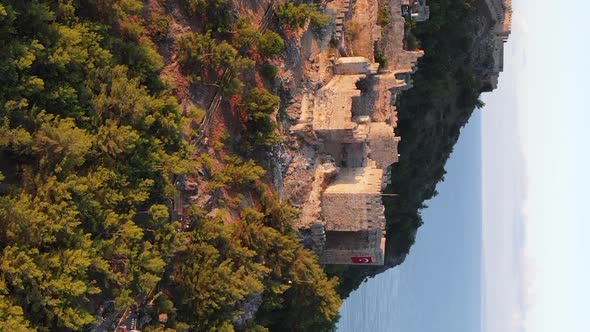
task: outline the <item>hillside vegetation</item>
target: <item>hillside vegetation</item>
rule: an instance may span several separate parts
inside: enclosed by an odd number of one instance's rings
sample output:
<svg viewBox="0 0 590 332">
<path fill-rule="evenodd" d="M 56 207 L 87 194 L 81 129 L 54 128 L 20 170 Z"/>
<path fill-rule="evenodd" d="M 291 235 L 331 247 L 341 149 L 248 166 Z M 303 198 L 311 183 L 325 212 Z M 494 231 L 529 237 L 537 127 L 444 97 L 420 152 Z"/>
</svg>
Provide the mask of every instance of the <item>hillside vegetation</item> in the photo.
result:
<svg viewBox="0 0 590 332">
<path fill-rule="evenodd" d="M 0 1 L 0 39 L 4 44 L 0 57 L 0 305 L 0 331 L 81 331 L 96 326 L 110 330 L 130 315 L 139 316 L 143 331 L 233 331 L 236 326 L 245 331 L 317 331 L 332 330 L 341 301 L 334 289 L 338 280 L 326 276 L 311 252 L 302 248 L 291 226 L 296 210 L 278 199 L 260 178 L 266 172 L 248 155 L 236 154 L 276 143 L 275 125 L 269 115 L 279 102 L 262 84 L 245 78 L 261 68 L 270 68 L 265 59 L 279 54 L 284 46 L 281 36 L 274 32 L 260 33 L 245 19 L 236 20 L 231 14 L 231 1 L 182 0 L 181 14 L 198 25 L 179 35 L 171 35 L 171 15 L 151 11 L 146 4 L 165 2 L 132 0 L 82 0 L 36 1 L 4 0 Z M 160 76 L 167 55 L 158 52 L 158 44 L 178 47 L 177 59 L 193 90 L 219 89 L 223 96 L 246 96 L 246 106 L 239 106 L 242 134 L 250 148 L 236 151 L 218 141 L 216 155 L 198 154 L 192 143 L 200 133 L 198 127 L 205 105 L 180 108 L 176 83 Z M 217 198 L 216 214 L 191 204 L 182 223 L 171 216 L 170 205 L 184 187 L 176 185 L 188 177 L 209 184 L 210 194 Z M 282 11 L 287 26 L 298 27 L 302 15 L 322 19 L 312 7 L 292 13 L 296 5 Z M 257 303 L 254 317 L 244 316 L 251 303 Z M 235 195 L 230 203 L 220 193 L 227 188 Z"/>
</svg>

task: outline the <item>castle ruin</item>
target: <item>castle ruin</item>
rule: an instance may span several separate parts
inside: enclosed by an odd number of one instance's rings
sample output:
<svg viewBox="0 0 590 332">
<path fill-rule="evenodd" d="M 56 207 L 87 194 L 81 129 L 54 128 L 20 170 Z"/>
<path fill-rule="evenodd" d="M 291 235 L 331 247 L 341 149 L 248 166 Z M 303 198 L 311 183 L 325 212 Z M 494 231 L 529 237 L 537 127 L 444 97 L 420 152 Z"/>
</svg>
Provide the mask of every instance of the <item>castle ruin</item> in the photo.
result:
<svg viewBox="0 0 590 332">
<path fill-rule="evenodd" d="M 298 136 L 303 143 L 302 151 L 313 151 L 306 165 L 307 175 L 314 177 L 309 188 L 305 189 L 296 181 L 289 179 L 292 187 L 306 194 L 305 199 L 300 199 L 302 211 L 298 228 L 310 230 L 313 246 L 323 264 L 384 265 L 385 260 L 386 230 L 382 192 L 393 176 L 390 166 L 399 160 L 398 145 L 402 139 L 395 134 L 397 123 L 396 99 L 399 93 L 413 87 L 412 75 L 417 69 L 417 62 L 424 54 L 422 50 L 406 50 L 404 40 L 405 23 L 408 16 L 421 20 L 428 19 L 430 12 L 425 0 L 388 0 L 391 21 L 384 27 L 377 24 L 380 2 L 376 0 L 333 0 L 327 4 L 328 11 L 336 17 L 333 33 L 338 41 L 337 54 L 330 59 L 328 76 L 320 76 L 321 82 L 303 93 L 296 104 L 298 111 L 293 111 L 295 122 L 290 128 L 290 132 Z M 494 33 L 499 43 L 494 53 L 494 65 L 489 70 L 490 85 L 496 87 L 498 73 L 502 70 L 503 44 L 510 32 L 510 0 L 483 0 L 490 6 L 490 15 L 496 15 Z M 355 42 L 344 38 L 349 25 L 356 28 L 360 34 Z M 380 57 L 386 58 L 380 64 L 375 61 Z"/>
<path fill-rule="evenodd" d="M 403 49 L 401 35 L 395 54 L 391 54 L 390 64 L 386 69 L 362 55 L 373 57 L 372 51 L 356 56 L 343 56 L 333 59 L 333 78 L 321 88 L 304 96 L 300 112 L 299 123 L 290 128 L 292 132 L 298 134 L 326 155 L 337 171 L 321 190 L 319 208 L 314 216 L 316 221 L 312 227 L 313 233 L 321 235 L 321 244 L 316 247 L 322 264 L 353 264 L 384 265 L 385 239 L 385 223 L 382 191 L 390 180 L 389 167 L 398 160 L 398 144 L 402 138 L 396 136 L 394 130 L 397 124 L 397 114 L 394 102 L 398 92 L 412 87 L 411 74 L 415 72 L 418 59 L 423 55 L 423 51 L 408 51 Z M 401 15 L 401 0 L 397 0 L 399 20 L 398 34 L 403 34 L 403 19 Z M 344 19 L 351 3 L 344 3 L 344 10 L 336 11 Z M 339 21 L 339 27 L 345 26 L 346 22 Z M 348 51 L 340 54 L 350 55 Z"/>
<path fill-rule="evenodd" d="M 487 72 L 487 80 L 486 82 L 488 87 L 485 91 L 491 91 L 497 88 L 499 73 L 503 71 L 504 59 L 504 44 L 508 39 L 511 32 L 512 14 L 512 0 L 484 0 L 485 6 L 488 12 L 489 17 L 492 19 L 493 25 L 492 30 L 494 35 L 492 41 L 493 45 L 492 62 Z"/>
</svg>

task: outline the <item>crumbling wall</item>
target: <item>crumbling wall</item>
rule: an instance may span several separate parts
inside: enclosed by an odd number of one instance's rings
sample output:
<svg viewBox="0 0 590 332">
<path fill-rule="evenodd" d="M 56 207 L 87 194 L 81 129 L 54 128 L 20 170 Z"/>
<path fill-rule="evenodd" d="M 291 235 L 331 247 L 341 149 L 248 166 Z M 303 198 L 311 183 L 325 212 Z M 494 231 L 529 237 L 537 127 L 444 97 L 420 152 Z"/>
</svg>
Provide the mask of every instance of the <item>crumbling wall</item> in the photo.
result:
<svg viewBox="0 0 590 332">
<path fill-rule="evenodd" d="M 331 231 L 355 231 L 373 229 L 380 229 L 384 220 L 381 193 L 383 178 L 383 169 L 375 168 L 375 163 L 369 161 L 368 165 L 364 167 L 352 168 L 342 168 L 334 181 L 327 187 L 322 196 L 321 213 L 322 219 L 325 223 L 326 230 Z"/>
<path fill-rule="evenodd" d="M 383 221 L 383 207 L 380 194 L 344 193 L 325 193 L 322 197 L 322 218 L 325 222 L 327 231 L 355 231 L 376 228 L 381 229 L 381 221 Z"/>
<path fill-rule="evenodd" d="M 369 149 L 368 157 L 376 162 L 376 166 L 383 169 L 387 168 L 399 160 L 398 155 L 398 144 L 401 139 L 400 137 L 396 137 L 392 127 L 383 122 L 374 122 L 369 125 L 368 145 Z"/>
</svg>

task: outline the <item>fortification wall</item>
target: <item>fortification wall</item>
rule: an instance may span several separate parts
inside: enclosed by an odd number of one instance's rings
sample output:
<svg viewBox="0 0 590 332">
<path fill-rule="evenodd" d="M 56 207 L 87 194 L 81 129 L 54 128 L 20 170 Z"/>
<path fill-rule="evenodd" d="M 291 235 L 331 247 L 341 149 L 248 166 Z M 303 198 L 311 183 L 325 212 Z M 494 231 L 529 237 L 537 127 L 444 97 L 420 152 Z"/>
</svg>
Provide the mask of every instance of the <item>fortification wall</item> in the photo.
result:
<svg viewBox="0 0 590 332">
<path fill-rule="evenodd" d="M 385 244 L 382 231 L 378 229 L 366 230 L 355 232 L 336 232 L 330 231 L 326 232 L 326 240 L 324 248 L 320 255 L 320 263 L 327 264 L 337 264 L 382 265 L 384 258 L 384 248 Z"/>
<path fill-rule="evenodd" d="M 385 169 L 399 160 L 398 155 L 398 145 L 400 138 L 395 136 L 393 128 L 389 125 L 383 122 L 378 122 L 369 124 L 369 132 L 367 142 L 368 142 L 369 150 L 368 156 L 370 159 L 375 161 L 378 168 Z"/>
<path fill-rule="evenodd" d="M 334 77 L 312 97 L 305 103 L 301 103 L 301 113 L 305 122 L 298 127 L 302 131 L 310 127 L 310 131 L 319 138 L 317 145 L 320 152 L 331 156 L 339 171 L 331 183 L 321 193 L 320 215 L 323 238 L 316 246 L 320 255 L 320 262 L 324 264 L 347 264 L 382 265 L 384 261 L 385 239 L 383 235 L 385 227 L 384 207 L 381 192 L 392 174 L 385 174 L 390 165 L 398 161 L 398 149 L 399 137 L 395 136 L 394 128 L 397 123 L 397 117 L 393 103 L 398 91 L 412 86 L 411 74 L 415 72 L 417 62 L 424 52 L 420 50 L 408 51 L 403 49 L 403 41 L 405 20 L 401 15 L 401 0 L 390 0 L 392 21 L 383 28 L 379 44 L 387 58 L 388 68 L 380 68 L 365 57 L 342 57 L 334 61 Z M 334 0 L 327 8 L 333 7 L 337 13 L 336 26 L 342 28 L 336 32 L 343 32 L 344 22 L 344 11 L 348 12 L 349 5 L 343 0 Z M 357 2 L 356 9 L 363 8 L 376 1 Z"/>
<path fill-rule="evenodd" d="M 334 66 L 334 73 L 337 75 L 345 75 L 364 74 L 368 74 L 370 71 L 370 63 L 368 59 L 363 57 L 343 57 L 336 60 Z"/>
<path fill-rule="evenodd" d="M 509 34 L 511 30 L 512 16 L 512 0 L 504 0 L 505 15 L 503 23 L 503 31 L 508 34 Z"/>
<path fill-rule="evenodd" d="M 320 256 L 319 260 L 320 264 L 335 264 L 358 265 L 384 265 L 384 252 L 379 248 L 368 248 L 363 250 L 346 249 L 328 250 L 324 250 Z"/>
<path fill-rule="evenodd" d="M 325 222 L 325 228 L 329 231 L 355 231 L 371 229 L 381 229 L 381 224 L 384 220 L 383 213 L 384 209 L 380 194 L 348 193 L 325 193 L 322 197 L 322 218 Z"/>
</svg>

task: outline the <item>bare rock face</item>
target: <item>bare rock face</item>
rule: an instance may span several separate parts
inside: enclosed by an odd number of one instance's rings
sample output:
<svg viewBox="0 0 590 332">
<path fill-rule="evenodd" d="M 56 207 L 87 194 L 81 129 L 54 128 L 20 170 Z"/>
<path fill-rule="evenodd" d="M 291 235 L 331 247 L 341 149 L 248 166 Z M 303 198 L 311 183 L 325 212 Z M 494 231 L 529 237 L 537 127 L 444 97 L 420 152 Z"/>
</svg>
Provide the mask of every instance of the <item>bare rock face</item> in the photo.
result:
<svg viewBox="0 0 590 332">
<path fill-rule="evenodd" d="M 240 331 L 244 328 L 247 322 L 255 318 L 255 316 L 259 308 L 263 301 L 261 292 L 256 294 L 253 294 L 246 297 L 238 306 L 240 310 L 241 314 L 234 320 L 235 327 Z"/>
<path fill-rule="evenodd" d="M 314 165 L 309 164 L 305 166 L 305 170 L 300 171 L 295 173 L 297 179 L 297 183 L 306 185 L 301 187 L 299 199 L 304 199 L 300 201 L 301 213 L 298 221 L 295 226 L 299 229 L 309 229 L 313 223 L 320 220 L 321 212 L 321 195 L 332 180 L 338 174 L 338 169 L 332 160 L 322 160 L 320 157 Z"/>
</svg>

